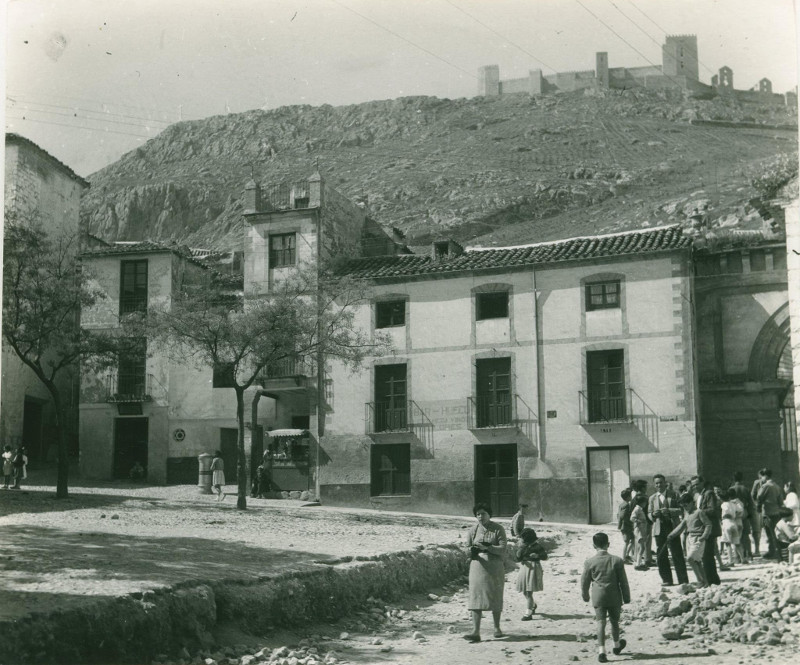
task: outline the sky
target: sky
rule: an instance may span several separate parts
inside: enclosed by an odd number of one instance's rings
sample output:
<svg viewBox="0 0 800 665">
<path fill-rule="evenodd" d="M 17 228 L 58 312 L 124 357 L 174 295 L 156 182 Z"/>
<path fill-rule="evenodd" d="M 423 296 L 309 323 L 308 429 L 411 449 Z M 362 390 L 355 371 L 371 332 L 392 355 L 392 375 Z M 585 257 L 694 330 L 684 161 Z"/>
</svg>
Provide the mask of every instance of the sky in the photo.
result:
<svg viewBox="0 0 800 665">
<path fill-rule="evenodd" d="M 782 93 L 797 86 L 796 24 L 793 0 L 6 0 L 4 22 L 6 104 L 4 115 L 6 129 L 29 138 L 85 177 L 145 142 L 176 121 L 297 104 L 348 104 L 413 95 L 430 95 L 448 99 L 476 95 L 478 67 L 497 63 L 502 79 L 525 76 L 531 68 L 545 72 L 593 69 L 595 51 L 608 51 L 610 67 L 660 64 L 664 34 L 697 34 L 701 80 L 707 83 L 723 64 L 733 68 L 736 89 L 749 89 L 765 76 L 773 82 L 773 91 Z"/>
</svg>

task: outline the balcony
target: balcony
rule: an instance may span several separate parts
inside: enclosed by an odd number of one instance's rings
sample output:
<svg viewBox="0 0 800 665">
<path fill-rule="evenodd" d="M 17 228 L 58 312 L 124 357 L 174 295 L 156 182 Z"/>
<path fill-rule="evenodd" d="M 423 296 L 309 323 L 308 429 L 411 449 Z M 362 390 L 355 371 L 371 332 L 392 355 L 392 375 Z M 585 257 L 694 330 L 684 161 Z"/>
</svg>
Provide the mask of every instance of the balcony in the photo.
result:
<svg viewBox="0 0 800 665">
<path fill-rule="evenodd" d="M 480 395 L 467 398 L 467 408 L 468 428 L 472 430 L 511 428 L 521 430 L 532 442 L 534 438 L 534 424 L 539 421 L 536 415 L 519 394 L 510 394 L 504 395 Z"/>
<path fill-rule="evenodd" d="M 258 380 L 264 389 L 273 392 L 303 392 L 311 387 L 309 379 L 315 375 L 315 369 L 311 362 L 303 358 L 285 358 L 266 366 Z"/>
<path fill-rule="evenodd" d="M 263 190 L 261 201 L 267 210 L 281 211 L 314 208 L 319 206 L 319 183 L 317 183 L 316 192 L 312 196 L 312 184 L 307 180 L 281 183 Z"/>
<path fill-rule="evenodd" d="M 111 403 L 122 403 L 149 402 L 154 400 L 152 386 L 159 385 L 152 374 L 120 374 L 113 372 L 106 377 L 105 401 Z"/>
<path fill-rule="evenodd" d="M 433 423 L 415 401 L 411 400 L 404 401 L 382 402 L 370 402 L 365 404 L 365 431 L 367 435 L 401 434 L 405 433 L 416 438 L 430 454 L 433 454 Z"/>
<path fill-rule="evenodd" d="M 579 390 L 579 421 L 582 426 L 591 426 L 617 424 L 631 425 L 638 429 L 657 451 L 659 447 L 659 426 L 660 417 L 633 388 L 624 389 L 622 397 L 608 398 L 597 398 Z"/>
</svg>

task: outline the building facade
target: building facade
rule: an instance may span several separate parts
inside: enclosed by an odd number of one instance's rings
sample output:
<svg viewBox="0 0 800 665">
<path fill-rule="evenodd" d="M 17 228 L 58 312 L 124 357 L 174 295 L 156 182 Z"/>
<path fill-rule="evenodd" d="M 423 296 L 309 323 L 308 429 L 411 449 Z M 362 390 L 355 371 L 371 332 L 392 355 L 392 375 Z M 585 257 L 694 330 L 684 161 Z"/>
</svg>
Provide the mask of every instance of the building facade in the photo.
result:
<svg viewBox="0 0 800 665">
<path fill-rule="evenodd" d="M 776 474 L 776 478 L 797 481 L 799 472 L 791 347 L 786 245 L 781 238 L 765 238 L 760 232 L 739 233 L 723 242 L 695 250 L 695 296 L 697 311 L 697 363 L 700 391 L 700 419 L 703 443 L 699 462 L 704 475 L 726 481 L 738 470 L 748 478 L 755 478 L 758 469 L 769 466 Z"/>
<path fill-rule="evenodd" d="M 662 472 L 675 482 L 696 471 L 690 259 L 690 242 L 675 227 L 588 238 L 581 238 L 516 248 L 460 251 L 453 243 L 435 243 L 431 255 L 364 258 L 350 262 L 347 274 L 373 283 L 373 301 L 358 311 L 358 326 L 390 336 L 395 350 L 388 356 L 376 358 L 357 375 L 331 365 L 332 392 L 321 446 L 325 461 L 319 468 L 321 497 L 324 503 L 443 513 L 464 514 L 476 500 L 490 501 L 497 515 L 513 514 L 519 501 L 532 502 L 544 519 L 604 523 L 613 519 L 621 491 L 635 478 Z"/>
<path fill-rule="evenodd" d="M 68 167 L 31 141 L 19 135 L 7 133 L 5 140 L 5 221 L 39 222 L 49 234 L 72 236 L 76 241 L 79 237 L 79 211 L 80 197 L 89 184 Z M 57 444 L 55 432 L 55 415 L 51 398 L 46 388 L 32 372 L 3 341 L 2 348 L 2 369 L 0 439 L 13 447 L 23 444 L 33 465 L 54 453 Z M 77 376 L 63 371 L 58 378 L 60 391 L 70 405 L 76 405 Z M 65 425 L 71 450 L 77 451 L 77 420 L 73 419 Z"/>
</svg>

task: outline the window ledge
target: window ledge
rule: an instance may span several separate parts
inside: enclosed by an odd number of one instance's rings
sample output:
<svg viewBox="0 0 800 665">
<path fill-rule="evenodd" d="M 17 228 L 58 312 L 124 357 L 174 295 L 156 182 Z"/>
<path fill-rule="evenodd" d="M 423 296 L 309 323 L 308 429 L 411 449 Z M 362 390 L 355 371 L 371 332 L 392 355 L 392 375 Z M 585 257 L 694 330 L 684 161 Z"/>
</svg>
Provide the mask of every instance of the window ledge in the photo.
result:
<svg viewBox="0 0 800 665">
<path fill-rule="evenodd" d="M 410 498 L 412 494 L 394 494 L 392 495 L 371 495 L 369 499 L 381 499 L 402 498 Z"/>
</svg>

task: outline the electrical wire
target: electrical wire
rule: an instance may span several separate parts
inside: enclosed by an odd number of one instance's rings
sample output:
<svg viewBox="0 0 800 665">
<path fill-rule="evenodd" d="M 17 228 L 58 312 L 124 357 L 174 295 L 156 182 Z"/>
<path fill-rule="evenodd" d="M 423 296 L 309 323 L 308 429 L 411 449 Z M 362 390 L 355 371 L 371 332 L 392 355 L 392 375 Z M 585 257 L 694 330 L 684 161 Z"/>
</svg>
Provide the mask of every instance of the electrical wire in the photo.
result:
<svg viewBox="0 0 800 665">
<path fill-rule="evenodd" d="M 20 113 L 26 113 L 24 112 L 36 113 L 88 120 L 94 122 L 134 127 L 148 130 L 151 128 L 146 125 L 102 118 L 95 118 L 75 113 L 65 113 L 57 111 L 51 111 L 43 109 L 35 109 L 29 108 L 18 108 L 10 109 Z M 166 129 L 166 126 L 156 128 L 160 131 Z"/>
<path fill-rule="evenodd" d="M 449 0 L 445 0 L 447 3 L 457 10 L 470 18 L 491 32 L 530 57 L 535 61 L 540 64 L 555 72 L 558 71 L 550 65 L 549 65 L 532 53 L 492 28 L 473 15 L 455 4 Z"/>
<path fill-rule="evenodd" d="M 148 140 L 154 137 L 152 136 L 145 136 L 117 130 L 79 126 L 69 124 L 30 118 L 24 116 L 18 117 L 7 115 L 6 118 L 23 121 L 44 124 L 88 131 L 92 132 L 109 133 L 118 134 Z"/>
<path fill-rule="evenodd" d="M 96 110 L 88 109 L 76 106 L 68 106 L 52 104 L 30 100 L 22 99 L 7 95 L 5 99 L 13 105 L 31 105 L 40 106 L 68 111 L 80 111 L 86 113 L 97 114 L 108 117 L 131 119 L 140 120 L 146 123 L 156 123 L 168 125 L 173 123 L 170 121 L 160 120 L 153 118 L 148 118 L 124 114 L 119 114 L 102 110 Z"/>
<path fill-rule="evenodd" d="M 444 63 L 457 70 L 479 81 L 479 77 L 422 46 L 414 42 L 400 34 L 364 15 L 352 8 L 344 4 L 338 0 L 330 0 L 330 1 L 354 14 L 398 38 Z"/>
</svg>

